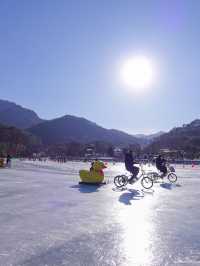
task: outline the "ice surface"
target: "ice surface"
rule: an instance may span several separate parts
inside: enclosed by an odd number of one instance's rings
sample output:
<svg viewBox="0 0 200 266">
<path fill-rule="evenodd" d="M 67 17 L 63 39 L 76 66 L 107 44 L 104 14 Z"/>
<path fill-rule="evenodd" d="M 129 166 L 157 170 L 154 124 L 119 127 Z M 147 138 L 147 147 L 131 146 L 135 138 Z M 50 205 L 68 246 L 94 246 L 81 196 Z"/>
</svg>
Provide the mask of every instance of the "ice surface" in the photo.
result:
<svg viewBox="0 0 200 266">
<path fill-rule="evenodd" d="M 65 165 L 53 162 L 42 162 L 14 161 L 12 169 L 0 169 L 0 266 L 22 265 L 33 266 L 83 265 L 87 266 L 94 265 L 110 266 L 114 265 L 121 266 L 127 265 L 144 266 L 200 265 L 200 209 L 199 205 L 200 197 L 200 168 L 188 166 L 184 168 L 180 166 L 176 168 L 179 179 L 176 185 L 170 185 L 166 179 L 163 183 L 156 183 L 151 191 L 144 191 L 139 182 L 133 185 L 128 185 L 126 190 L 116 190 L 112 182 L 114 175 L 125 172 L 123 164 L 108 164 L 108 168 L 105 173 L 108 184 L 100 187 L 95 187 L 83 185 L 78 185 L 78 171 L 89 167 L 88 163 L 67 162 Z"/>
</svg>

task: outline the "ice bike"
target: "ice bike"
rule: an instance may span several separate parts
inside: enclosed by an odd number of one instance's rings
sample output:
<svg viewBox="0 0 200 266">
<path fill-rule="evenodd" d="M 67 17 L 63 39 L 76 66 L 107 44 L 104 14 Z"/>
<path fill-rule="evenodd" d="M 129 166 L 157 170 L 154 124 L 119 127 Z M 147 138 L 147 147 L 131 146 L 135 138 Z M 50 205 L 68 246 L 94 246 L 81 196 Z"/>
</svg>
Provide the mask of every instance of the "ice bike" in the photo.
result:
<svg viewBox="0 0 200 266">
<path fill-rule="evenodd" d="M 141 173 L 134 181 L 134 182 L 130 184 L 133 184 L 139 180 L 140 178 L 141 180 L 141 185 L 146 189 L 150 189 L 153 185 L 153 181 L 151 177 L 144 171 L 143 167 L 140 167 Z M 129 182 L 132 176 L 132 174 L 127 175 L 123 174 L 124 175 L 118 175 L 114 177 L 114 183 L 117 188 L 121 188 L 127 185 Z"/>
<path fill-rule="evenodd" d="M 171 183 L 175 183 L 177 180 L 177 175 L 175 174 L 175 170 L 173 166 L 171 166 L 168 164 L 166 164 L 167 170 L 167 174 L 163 177 L 162 178 L 162 174 L 161 172 L 157 173 L 159 172 L 149 172 L 148 174 L 150 178 L 151 178 L 153 182 L 157 182 L 159 179 L 163 179 L 164 177 L 168 177 L 167 178 Z"/>
</svg>

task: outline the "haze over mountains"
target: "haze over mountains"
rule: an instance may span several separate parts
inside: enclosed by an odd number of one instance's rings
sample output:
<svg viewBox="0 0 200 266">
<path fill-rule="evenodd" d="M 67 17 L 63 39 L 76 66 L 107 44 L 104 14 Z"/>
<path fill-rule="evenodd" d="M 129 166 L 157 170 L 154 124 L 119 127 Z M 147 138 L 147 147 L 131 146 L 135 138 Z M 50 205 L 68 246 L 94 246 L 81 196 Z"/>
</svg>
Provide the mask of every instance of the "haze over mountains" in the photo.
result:
<svg viewBox="0 0 200 266">
<path fill-rule="evenodd" d="M 133 135 L 137 138 L 138 138 L 139 143 L 141 146 L 143 148 L 147 146 L 153 142 L 156 138 L 164 134 L 166 132 L 162 131 L 160 131 L 158 132 L 153 134 L 147 135 L 143 134 L 139 134 Z"/>
<path fill-rule="evenodd" d="M 162 135 L 166 132 L 163 131 L 159 131 L 159 132 L 152 134 L 147 135 L 145 134 L 138 134 L 134 135 L 135 137 L 140 138 L 146 139 L 149 140 L 153 139 Z"/>
</svg>

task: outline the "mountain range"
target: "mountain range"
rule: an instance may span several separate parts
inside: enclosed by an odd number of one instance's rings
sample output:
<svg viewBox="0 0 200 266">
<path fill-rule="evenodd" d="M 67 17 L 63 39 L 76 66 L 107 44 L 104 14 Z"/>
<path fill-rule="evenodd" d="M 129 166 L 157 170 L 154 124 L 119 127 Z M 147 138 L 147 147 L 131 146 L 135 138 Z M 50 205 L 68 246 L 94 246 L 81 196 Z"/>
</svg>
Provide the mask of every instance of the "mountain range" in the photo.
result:
<svg viewBox="0 0 200 266">
<path fill-rule="evenodd" d="M 138 142 L 138 139 L 135 137 L 126 133 L 116 130 L 110 129 L 106 129 L 84 118 L 77 117 L 69 115 L 48 121 L 42 123 L 34 126 L 28 129 L 31 133 L 41 138 L 42 142 L 45 144 L 52 144 L 65 143 L 75 141 L 82 143 L 87 143 L 97 141 L 102 141 L 110 143 L 116 145 L 123 145 L 134 144 Z"/>
<path fill-rule="evenodd" d="M 171 130 L 167 133 L 163 134 L 155 139 L 154 140 L 150 145 L 146 147 L 146 151 L 149 152 L 154 153 L 159 151 L 160 150 L 165 149 L 174 150 L 178 150 L 183 153 L 184 152 L 191 155 L 193 158 L 193 156 L 198 157 L 200 156 L 200 119 L 197 119 L 188 124 L 185 124 L 181 127 L 176 127 Z"/>
<path fill-rule="evenodd" d="M 39 118 L 37 114 L 33 111 L 16 104 L 15 103 L 3 100 L 0 100 L 0 123 L 3 124 L 10 126 L 13 126 L 20 129 L 25 129 L 37 124 L 38 124 L 44 121 L 43 119 Z"/>
<path fill-rule="evenodd" d="M 20 129 L 26 129 L 26 131 L 31 133 L 38 137 L 45 144 L 57 144 L 70 142 L 74 141 L 82 143 L 86 143 L 96 141 L 102 141 L 110 143 L 116 145 L 122 146 L 130 144 L 134 144 L 139 143 L 138 138 L 124 132 L 118 130 L 112 129 L 107 129 L 100 126 L 95 123 L 83 118 L 78 117 L 70 115 L 66 115 L 62 117 L 50 120 L 43 120 L 33 111 L 16 104 L 8 101 L 0 100 L 0 123 L 7 126 L 13 126 Z"/>
<path fill-rule="evenodd" d="M 48 120 L 41 119 L 35 112 L 14 103 L 8 101 L 0 100 L 0 122 L 1 126 L 0 137 L 0 144 L 3 135 L 5 138 L 5 132 L 9 132 L 10 136 L 12 130 L 14 135 L 19 135 L 20 129 L 22 138 L 25 137 L 35 136 L 38 143 L 42 143 L 46 145 L 68 143 L 72 142 L 85 143 L 91 143 L 96 141 L 100 141 L 123 147 L 131 144 L 140 145 L 147 153 L 155 153 L 162 149 L 175 149 L 198 153 L 200 154 L 200 119 L 197 119 L 188 124 L 185 124 L 181 127 L 174 128 L 166 133 L 161 131 L 155 134 L 147 135 L 140 134 L 132 135 L 126 133 L 115 129 L 107 129 L 98 125 L 95 123 L 83 118 L 70 115 L 66 115 L 59 118 Z M 4 126 L 8 129 L 3 129 Z"/>
</svg>

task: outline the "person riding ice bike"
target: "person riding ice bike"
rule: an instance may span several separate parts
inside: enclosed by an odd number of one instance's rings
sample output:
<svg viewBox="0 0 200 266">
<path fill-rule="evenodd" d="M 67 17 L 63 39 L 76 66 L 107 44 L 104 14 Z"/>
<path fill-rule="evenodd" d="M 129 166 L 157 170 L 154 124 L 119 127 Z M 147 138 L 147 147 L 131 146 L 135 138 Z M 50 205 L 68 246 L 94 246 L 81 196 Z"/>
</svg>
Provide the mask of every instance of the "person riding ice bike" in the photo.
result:
<svg viewBox="0 0 200 266">
<path fill-rule="evenodd" d="M 161 156 L 163 155 L 159 155 L 156 159 L 156 168 L 163 174 L 159 177 L 164 178 L 167 174 L 166 160 Z"/>
<path fill-rule="evenodd" d="M 137 180 L 137 176 L 139 172 L 139 168 L 133 165 L 135 164 L 136 164 L 136 163 L 133 158 L 132 152 L 130 149 L 129 151 L 125 153 L 125 166 L 126 170 L 132 173 L 132 177 L 129 179 L 129 183 L 131 184 L 135 182 Z"/>
</svg>

